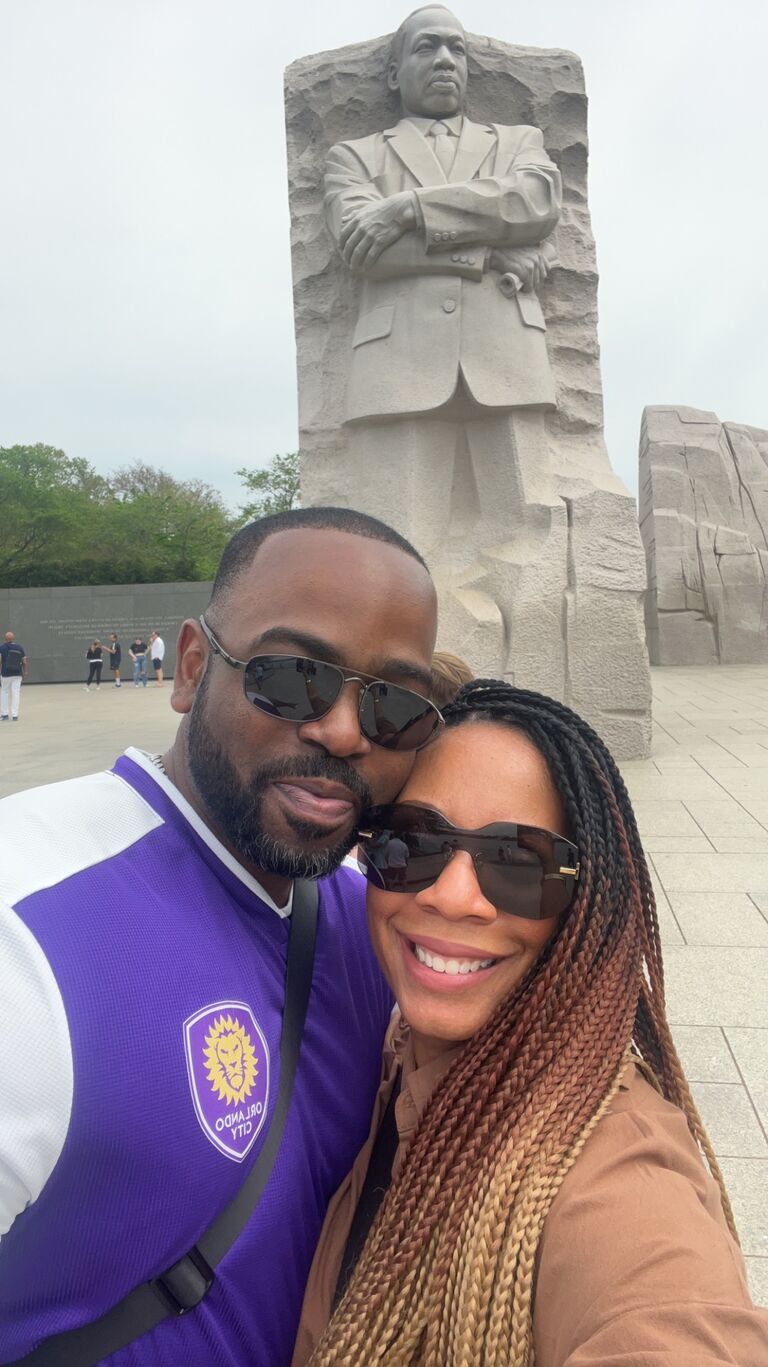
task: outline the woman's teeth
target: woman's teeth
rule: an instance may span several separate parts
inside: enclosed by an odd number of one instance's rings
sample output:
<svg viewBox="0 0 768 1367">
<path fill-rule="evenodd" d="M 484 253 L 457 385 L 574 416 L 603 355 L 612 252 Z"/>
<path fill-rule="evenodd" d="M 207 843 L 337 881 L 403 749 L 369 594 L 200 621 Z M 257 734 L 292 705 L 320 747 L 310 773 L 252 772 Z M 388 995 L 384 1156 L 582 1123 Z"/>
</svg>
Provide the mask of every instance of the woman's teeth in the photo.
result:
<svg viewBox="0 0 768 1367">
<path fill-rule="evenodd" d="M 412 951 L 419 962 L 436 972 L 451 975 L 463 975 L 476 972 L 491 966 L 498 961 L 494 957 L 480 960 L 458 959 L 452 958 L 446 959 L 425 949 L 421 945 L 413 943 L 411 947 Z"/>
</svg>

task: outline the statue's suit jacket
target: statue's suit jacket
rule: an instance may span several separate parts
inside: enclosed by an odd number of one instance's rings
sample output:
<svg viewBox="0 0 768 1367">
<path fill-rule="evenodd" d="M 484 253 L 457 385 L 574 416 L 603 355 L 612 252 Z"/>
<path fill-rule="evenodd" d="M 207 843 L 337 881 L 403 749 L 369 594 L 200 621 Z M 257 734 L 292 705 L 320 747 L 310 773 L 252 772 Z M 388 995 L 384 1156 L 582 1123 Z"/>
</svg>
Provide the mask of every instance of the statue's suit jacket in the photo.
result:
<svg viewBox="0 0 768 1367">
<path fill-rule="evenodd" d="M 337 244 L 345 212 L 405 190 L 414 191 L 419 223 L 386 250 L 364 275 L 347 390 L 346 421 L 429 412 L 449 401 L 461 375 L 473 399 L 496 412 L 522 406 L 554 406 L 554 386 L 546 351 L 545 324 L 538 298 L 530 291 L 509 299 L 499 290 L 499 275 L 486 269 L 491 249 L 540 243 L 557 224 L 561 200 L 560 174 L 545 152 L 541 131 L 530 126 L 475 125 L 465 117 L 449 178 L 444 173 L 426 137 L 407 118 L 384 132 L 334 146 L 328 154 L 325 178 L 325 219 Z"/>
</svg>

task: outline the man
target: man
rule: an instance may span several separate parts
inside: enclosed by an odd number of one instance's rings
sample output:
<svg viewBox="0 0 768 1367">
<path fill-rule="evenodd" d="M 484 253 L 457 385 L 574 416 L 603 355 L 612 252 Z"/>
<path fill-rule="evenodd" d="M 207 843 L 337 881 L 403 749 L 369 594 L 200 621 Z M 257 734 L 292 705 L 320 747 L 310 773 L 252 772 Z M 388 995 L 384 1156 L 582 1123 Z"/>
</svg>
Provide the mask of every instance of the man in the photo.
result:
<svg viewBox="0 0 768 1367">
<path fill-rule="evenodd" d="M 147 665 L 146 660 L 148 648 L 147 644 L 140 636 L 136 636 L 129 650 L 129 654 L 133 663 L 133 679 L 134 687 L 147 686 Z"/>
<path fill-rule="evenodd" d="M 238 531 L 224 553 L 204 619 L 183 622 L 178 640 L 172 706 L 183 716 L 174 744 L 160 761 L 131 749 L 110 772 L 15 795 L 0 810 L 0 998 L 4 1003 L 0 1080 L 5 1122 L 0 1131 L 0 1229 L 11 1227 L 0 1243 L 0 1361 L 11 1363 L 60 1330 L 92 1321 L 183 1257 L 238 1191 L 269 1130 L 278 1077 L 287 945 L 295 877 L 322 877 L 311 994 L 291 1104 L 275 1168 L 248 1224 L 216 1269 L 204 1303 L 136 1338 L 119 1356 L 121 1367 L 153 1367 L 161 1361 L 199 1367 L 279 1367 L 290 1360 L 304 1284 L 325 1209 L 367 1133 L 391 1002 L 367 940 L 361 878 L 341 862 L 352 845 L 363 808 L 393 799 L 412 767 L 415 749 L 394 747 L 383 722 L 394 720 L 394 741 L 407 745 L 406 718 L 438 719 L 428 699 L 436 614 L 434 587 L 419 555 L 387 526 L 349 510 L 314 508 L 264 518 Z"/>
<path fill-rule="evenodd" d="M 121 664 L 121 647 L 119 639 L 116 633 L 112 632 L 108 641 L 109 660 L 110 668 L 113 674 L 115 687 L 119 688 L 121 685 L 121 676 L 120 672 Z"/>
<path fill-rule="evenodd" d="M 460 21 L 447 8 L 432 4 L 410 14 L 395 35 L 388 72 L 388 87 L 399 95 L 403 115 L 395 127 L 332 147 L 325 168 L 326 221 L 347 267 L 361 280 L 358 322 L 353 337 L 346 399 L 353 472 L 367 470 L 370 500 L 436 564 L 450 524 L 454 469 L 467 442 L 469 470 L 457 475 L 465 507 L 476 501 L 480 530 L 470 532 L 475 546 L 491 546 L 511 539 L 521 503 L 550 497 L 545 485 L 549 463 L 543 414 L 555 404 L 555 389 L 547 355 L 544 317 L 534 288 L 547 276 L 554 254 L 546 239 L 558 223 L 561 179 L 536 127 L 477 124 L 466 118 L 467 62 L 466 38 Z M 355 505 L 369 506 L 360 496 L 354 483 Z"/>
<path fill-rule="evenodd" d="M 162 687 L 163 681 L 163 662 L 165 651 L 165 645 L 163 640 L 159 635 L 157 631 L 153 630 L 150 634 L 150 651 L 156 682 L 156 686 Z"/>
<path fill-rule="evenodd" d="M 5 635 L 4 641 L 0 646 L 0 721 L 8 721 L 10 716 L 13 722 L 18 721 L 21 683 L 27 677 L 29 661 L 24 647 L 15 641 L 15 634 L 9 630 Z"/>
</svg>

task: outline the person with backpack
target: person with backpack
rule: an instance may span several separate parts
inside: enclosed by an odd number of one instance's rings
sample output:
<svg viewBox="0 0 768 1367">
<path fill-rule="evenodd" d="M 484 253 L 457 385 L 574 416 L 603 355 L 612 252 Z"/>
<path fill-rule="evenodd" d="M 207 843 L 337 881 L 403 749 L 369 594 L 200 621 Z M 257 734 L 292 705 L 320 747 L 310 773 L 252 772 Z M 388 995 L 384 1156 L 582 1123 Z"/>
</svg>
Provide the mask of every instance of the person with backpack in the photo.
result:
<svg viewBox="0 0 768 1367">
<path fill-rule="evenodd" d="M 18 722 L 21 683 L 27 677 L 28 667 L 28 659 L 24 647 L 16 641 L 13 631 L 8 631 L 0 648 L 0 721 L 12 720 Z"/>
</svg>

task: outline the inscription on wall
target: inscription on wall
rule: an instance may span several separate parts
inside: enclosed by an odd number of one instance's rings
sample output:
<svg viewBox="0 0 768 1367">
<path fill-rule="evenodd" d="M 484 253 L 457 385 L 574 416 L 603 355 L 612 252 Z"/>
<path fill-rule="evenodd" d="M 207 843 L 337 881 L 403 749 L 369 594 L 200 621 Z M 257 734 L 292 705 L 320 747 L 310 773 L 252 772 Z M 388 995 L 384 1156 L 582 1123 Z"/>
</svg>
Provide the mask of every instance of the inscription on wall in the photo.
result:
<svg viewBox="0 0 768 1367">
<path fill-rule="evenodd" d="M 107 624 L 93 616 L 40 620 L 40 627 L 48 629 L 54 637 L 81 639 L 88 644 L 94 639 L 99 639 L 105 645 L 109 633 L 113 631 L 121 638 L 121 644 L 128 644 L 137 634 L 146 638 L 150 630 L 156 630 L 165 641 L 167 648 L 173 644 L 169 637 L 178 631 L 180 621 L 177 614 L 151 616 L 149 628 L 142 624 L 137 624 L 133 617 L 114 615 L 108 618 Z"/>
<path fill-rule="evenodd" d="M 147 641 L 150 630 L 158 630 L 166 645 L 164 672 L 169 678 L 174 670 L 176 638 L 183 619 L 197 617 L 205 610 L 212 585 L 206 582 L 52 588 L 0 589 L 0 633 L 10 629 L 24 646 L 30 660 L 29 683 L 79 682 L 84 680 L 86 670 L 85 653 L 92 640 L 97 639 L 105 646 L 112 630 L 118 635 L 122 648 L 122 671 L 125 678 L 130 673 L 131 663 L 128 652 L 132 640 L 138 635 Z"/>
</svg>

